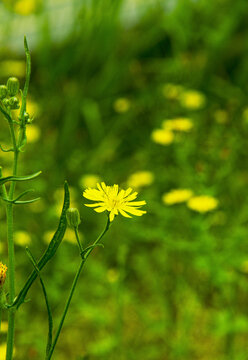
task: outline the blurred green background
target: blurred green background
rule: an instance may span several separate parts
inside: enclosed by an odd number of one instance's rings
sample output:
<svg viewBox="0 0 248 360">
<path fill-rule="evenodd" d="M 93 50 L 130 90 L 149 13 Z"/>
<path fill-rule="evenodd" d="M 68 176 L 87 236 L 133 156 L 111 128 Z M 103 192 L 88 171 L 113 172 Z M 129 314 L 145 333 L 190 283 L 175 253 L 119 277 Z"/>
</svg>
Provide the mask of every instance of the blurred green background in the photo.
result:
<svg viewBox="0 0 248 360">
<path fill-rule="evenodd" d="M 92 242 L 104 226 L 105 216 L 85 207 L 82 192 L 86 186 L 94 187 L 97 180 L 126 187 L 131 186 L 140 193 L 139 199 L 147 201 L 147 214 L 139 218 L 128 219 L 118 216 L 104 240 L 105 248 L 95 250 L 83 272 L 55 353 L 54 359 L 159 360 L 246 360 L 248 351 L 248 204 L 247 197 L 248 175 L 248 80 L 248 4 L 246 0 L 170 0 L 166 1 L 110 0 L 3 0 L 0 4 L 0 81 L 3 85 L 10 76 L 17 76 L 24 85 L 25 61 L 22 36 L 27 35 L 32 57 L 32 73 L 28 110 L 35 120 L 28 130 L 28 144 L 20 159 L 20 173 L 27 174 L 42 170 L 42 175 L 31 183 L 43 199 L 38 203 L 15 208 L 16 269 L 18 291 L 32 269 L 25 253 L 25 245 L 29 246 L 36 257 L 40 256 L 57 225 L 63 198 L 63 179 L 69 180 L 72 196 L 72 205 L 78 207 L 82 220 L 80 232 L 85 244 Z M 44 359 L 47 325 L 45 307 L 39 282 L 29 292 L 30 301 L 17 312 L 15 360 Z M 46 268 L 43 273 L 57 326 L 79 260 L 78 251 L 70 228 L 55 258 Z M 4 204 L 0 206 L 1 261 L 7 263 L 6 233 Z M 11 173 L 11 155 L 0 152 L 0 160 L 5 176 Z M 9 136 L 5 120 L 1 118 L 0 143 L 8 146 Z M 3 359 L 6 326 L 4 322 L 0 340 L 0 359 Z M 17 190 L 27 189 L 27 184 L 18 185 Z"/>
</svg>

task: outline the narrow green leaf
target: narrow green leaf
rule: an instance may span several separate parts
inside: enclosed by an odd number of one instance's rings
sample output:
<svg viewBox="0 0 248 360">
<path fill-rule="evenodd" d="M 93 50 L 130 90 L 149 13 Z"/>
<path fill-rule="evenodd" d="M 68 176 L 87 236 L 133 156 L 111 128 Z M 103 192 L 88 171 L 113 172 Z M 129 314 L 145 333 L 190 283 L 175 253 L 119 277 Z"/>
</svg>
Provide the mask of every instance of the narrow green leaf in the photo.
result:
<svg viewBox="0 0 248 360">
<path fill-rule="evenodd" d="M 13 201 L 13 204 L 19 205 L 30 204 L 28 203 L 33 203 L 41 199 L 40 197 L 32 199 L 28 200 L 18 201 Z"/>
<path fill-rule="evenodd" d="M 12 181 L 22 181 L 31 180 L 35 178 L 41 174 L 41 171 L 38 172 L 31 175 L 23 176 L 11 176 L 0 178 L 0 185 L 2 185 L 7 182 Z"/>
<path fill-rule="evenodd" d="M 52 337 L 53 325 L 53 321 L 51 309 L 49 303 L 47 294 L 44 282 L 42 279 L 38 266 L 31 252 L 27 246 L 26 248 L 26 252 L 36 272 L 39 277 L 43 292 L 47 309 L 48 317 L 48 334 L 47 341 L 46 354 L 48 355 L 49 352 L 52 344 Z"/>
<path fill-rule="evenodd" d="M 70 205 L 70 196 L 68 184 L 69 183 L 65 182 L 64 187 L 64 202 L 62 210 L 58 227 L 51 241 L 46 250 L 41 258 L 38 263 L 38 269 L 41 270 L 46 264 L 55 254 L 63 238 L 67 227 L 66 212 Z M 15 306 L 18 308 L 24 301 L 29 289 L 37 277 L 36 271 L 33 271 L 26 282 L 24 286 L 17 297 L 13 303 L 10 307 Z"/>
</svg>

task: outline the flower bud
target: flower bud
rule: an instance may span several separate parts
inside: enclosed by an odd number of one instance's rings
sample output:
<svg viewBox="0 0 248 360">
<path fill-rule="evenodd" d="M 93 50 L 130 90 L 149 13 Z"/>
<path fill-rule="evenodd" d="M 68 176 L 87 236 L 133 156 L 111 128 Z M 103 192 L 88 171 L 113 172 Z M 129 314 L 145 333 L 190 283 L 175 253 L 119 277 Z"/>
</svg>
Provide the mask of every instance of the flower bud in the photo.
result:
<svg viewBox="0 0 248 360">
<path fill-rule="evenodd" d="M 19 102 L 18 98 L 14 96 L 15 97 L 11 97 L 9 100 L 8 104 L 12 110 L 14 110 L 19 109 L 20 105 L 19 107 Z"/>
<path fill-rule="evenodd" d="M 81 223 L 80 216 L 80 215 L 77 208 L 69 208 L 66 213 L 68 225 L 72 227 L 79 227 L 77 226 Z"/>
<path fill-rule="evenodd" d="M 0 263 L 0 289 L 2 288 L 5 282 L 7 269 L 7 266 L 5 265 L 1 262 Z"/>
<path fill-rule="evenodd" d="M 19 90 L 19 81 L 16 77 L 12 77 L 8 79 L 7 84 L 7 89 L 10 96 L 14 96 L 17 95 L 17 94 Z"/>
<path fill-rule="evenodd" d="M 4 85 L 0 85 L 0 99 L 2 99 L 6 98 L 6 97 L 8 93 L 7 87 Z"/>
<path fill-rule="evenodd" d="M 5 98 L 4 97 L 3 102 L 4 106 L 7 107 L 9 106 L 9 99 Z"/>
</svg>

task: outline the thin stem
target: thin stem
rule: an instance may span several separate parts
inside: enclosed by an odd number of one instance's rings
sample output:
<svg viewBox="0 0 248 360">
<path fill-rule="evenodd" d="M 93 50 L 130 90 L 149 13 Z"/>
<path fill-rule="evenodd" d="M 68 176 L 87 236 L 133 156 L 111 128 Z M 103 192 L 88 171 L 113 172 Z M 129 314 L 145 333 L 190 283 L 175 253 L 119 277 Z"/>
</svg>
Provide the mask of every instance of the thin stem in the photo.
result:
<svg viewBox="0 0 248 360">
<path fill-rule="evenodd" d="M 83 251 L 83 247 L 79 237 L 78 228 L 76 225 L 74 228 L 74 230 L 77 241 L 80 251 L 81 254 Z"/>
<path fill-rule="evenodd" d="M 15 254 L 14 250 L 13 227 L 13 203 L 8 203 L 6 207 L 7 225 L 8 252 L 8 267 L 9 289 L 9 302 L 12 303 L 15 297 Z M 10 308 L 8 315 L 8 326 L 7 343 L 6 360 L 11 360 L 13 355 L 14 336 L 15 324 L 15 308 Z M 14 152 L 13 172 L 13 176 L 17 176 L 17 170 L 18 154 L 19 152 L 17 148 L 15 135 L 12 121 L 9 121 L 9 125 Z M 13 200 L 14 193 L 15 189 L 15 181 L 11 182 L 8 197 L 9 200 Z"/>
<path fill-rule="evenodd" d="M 57 331 L 52 345 L 50 351 L 46 360 L 50 360 L 53 354 L 56 345 L 63 326 L 65 318 L 69 308 L 71 300 L 75 290 L 77 283 L 78 280 L 83 267 L 89 255 L 93 249 L 92 247 L 91 249 L 89 249 L 85 256 L 81 261 L 80 265 L 78 269 L 74 279 L 72 285 L 65 307 L 59 326 Z M 110 223 L 109 218 L 109 216 L 104 230 L 103 231 L 95 241 L 93 244 L 94 245 L 98 244 L 99 242 L 107 231 L 108 231 Z"/>
</svg>

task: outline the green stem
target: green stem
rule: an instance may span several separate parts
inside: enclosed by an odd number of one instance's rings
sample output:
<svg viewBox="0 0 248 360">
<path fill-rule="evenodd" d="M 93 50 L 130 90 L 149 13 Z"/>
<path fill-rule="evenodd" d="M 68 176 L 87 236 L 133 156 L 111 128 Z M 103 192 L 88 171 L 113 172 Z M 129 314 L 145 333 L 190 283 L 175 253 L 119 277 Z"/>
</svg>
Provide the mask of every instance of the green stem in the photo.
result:
<svg viewBox="0 0 248 360">
<path fill-rule="evenodd" d="M 46 360 L 50 360 L 53 354 L 56 345 L 63 326 L 65 318 L 69 308 L 71 300 L 75 290 L 77 283 L 78 280 L 83 267 L 89 255 L 93 249 L 92 247 L 91 249 L 89 249 L 85 256 L 81 261 L 80 265 L 78 269 L 74 279 L 72 285 L 65 307 L 59 326 L 57 331 L 52 345 L 49 353 L 46 359 Z M 109 216 L 108 217 L 107 222 L 104 230 L 103 231 L 95 241 L 93 244 L 94 245 L 98 244 L 104 235 L 108 230 L 110 225 Z M 81 244 L 79 239 L 78 239 L 80 244 Z M 76 238 L 78 235 L 77 233 Z"/>
<path fill-rule="evenodd" d="M 9 290 L 9 302 L 13 303 L 15 296 L 15 255 L 14 248 L 13 225 L 13 203 L 8 203 L 6 207 L 7 225 L 8 252 L 8 268 Z M 8 315 L 8 326 L 7 343 L 6 360 L 11 360 L 13 356 L 14 335 L 15 325 L 15 308 L 10 308 Z M 14 151 L 13 176 L 16 176 L 17 174 L 18 151 L 16 143 L 16 139 L 14 131 L 13 122 L 9 120 L 9 125 Z M 8 197 L 9 200 L 13 200 L 14 193 L 15 189 L 15 181 L 11 182 Z"/>
<path fill-rule="evenodd" d="M 78 227 L 76 226 L 75 225 L 74 230 L 77 241 L 80 251 L 81 254 L 83 251 L 83 247 L 80 240 L 78 231 Z"/>
</svg>

